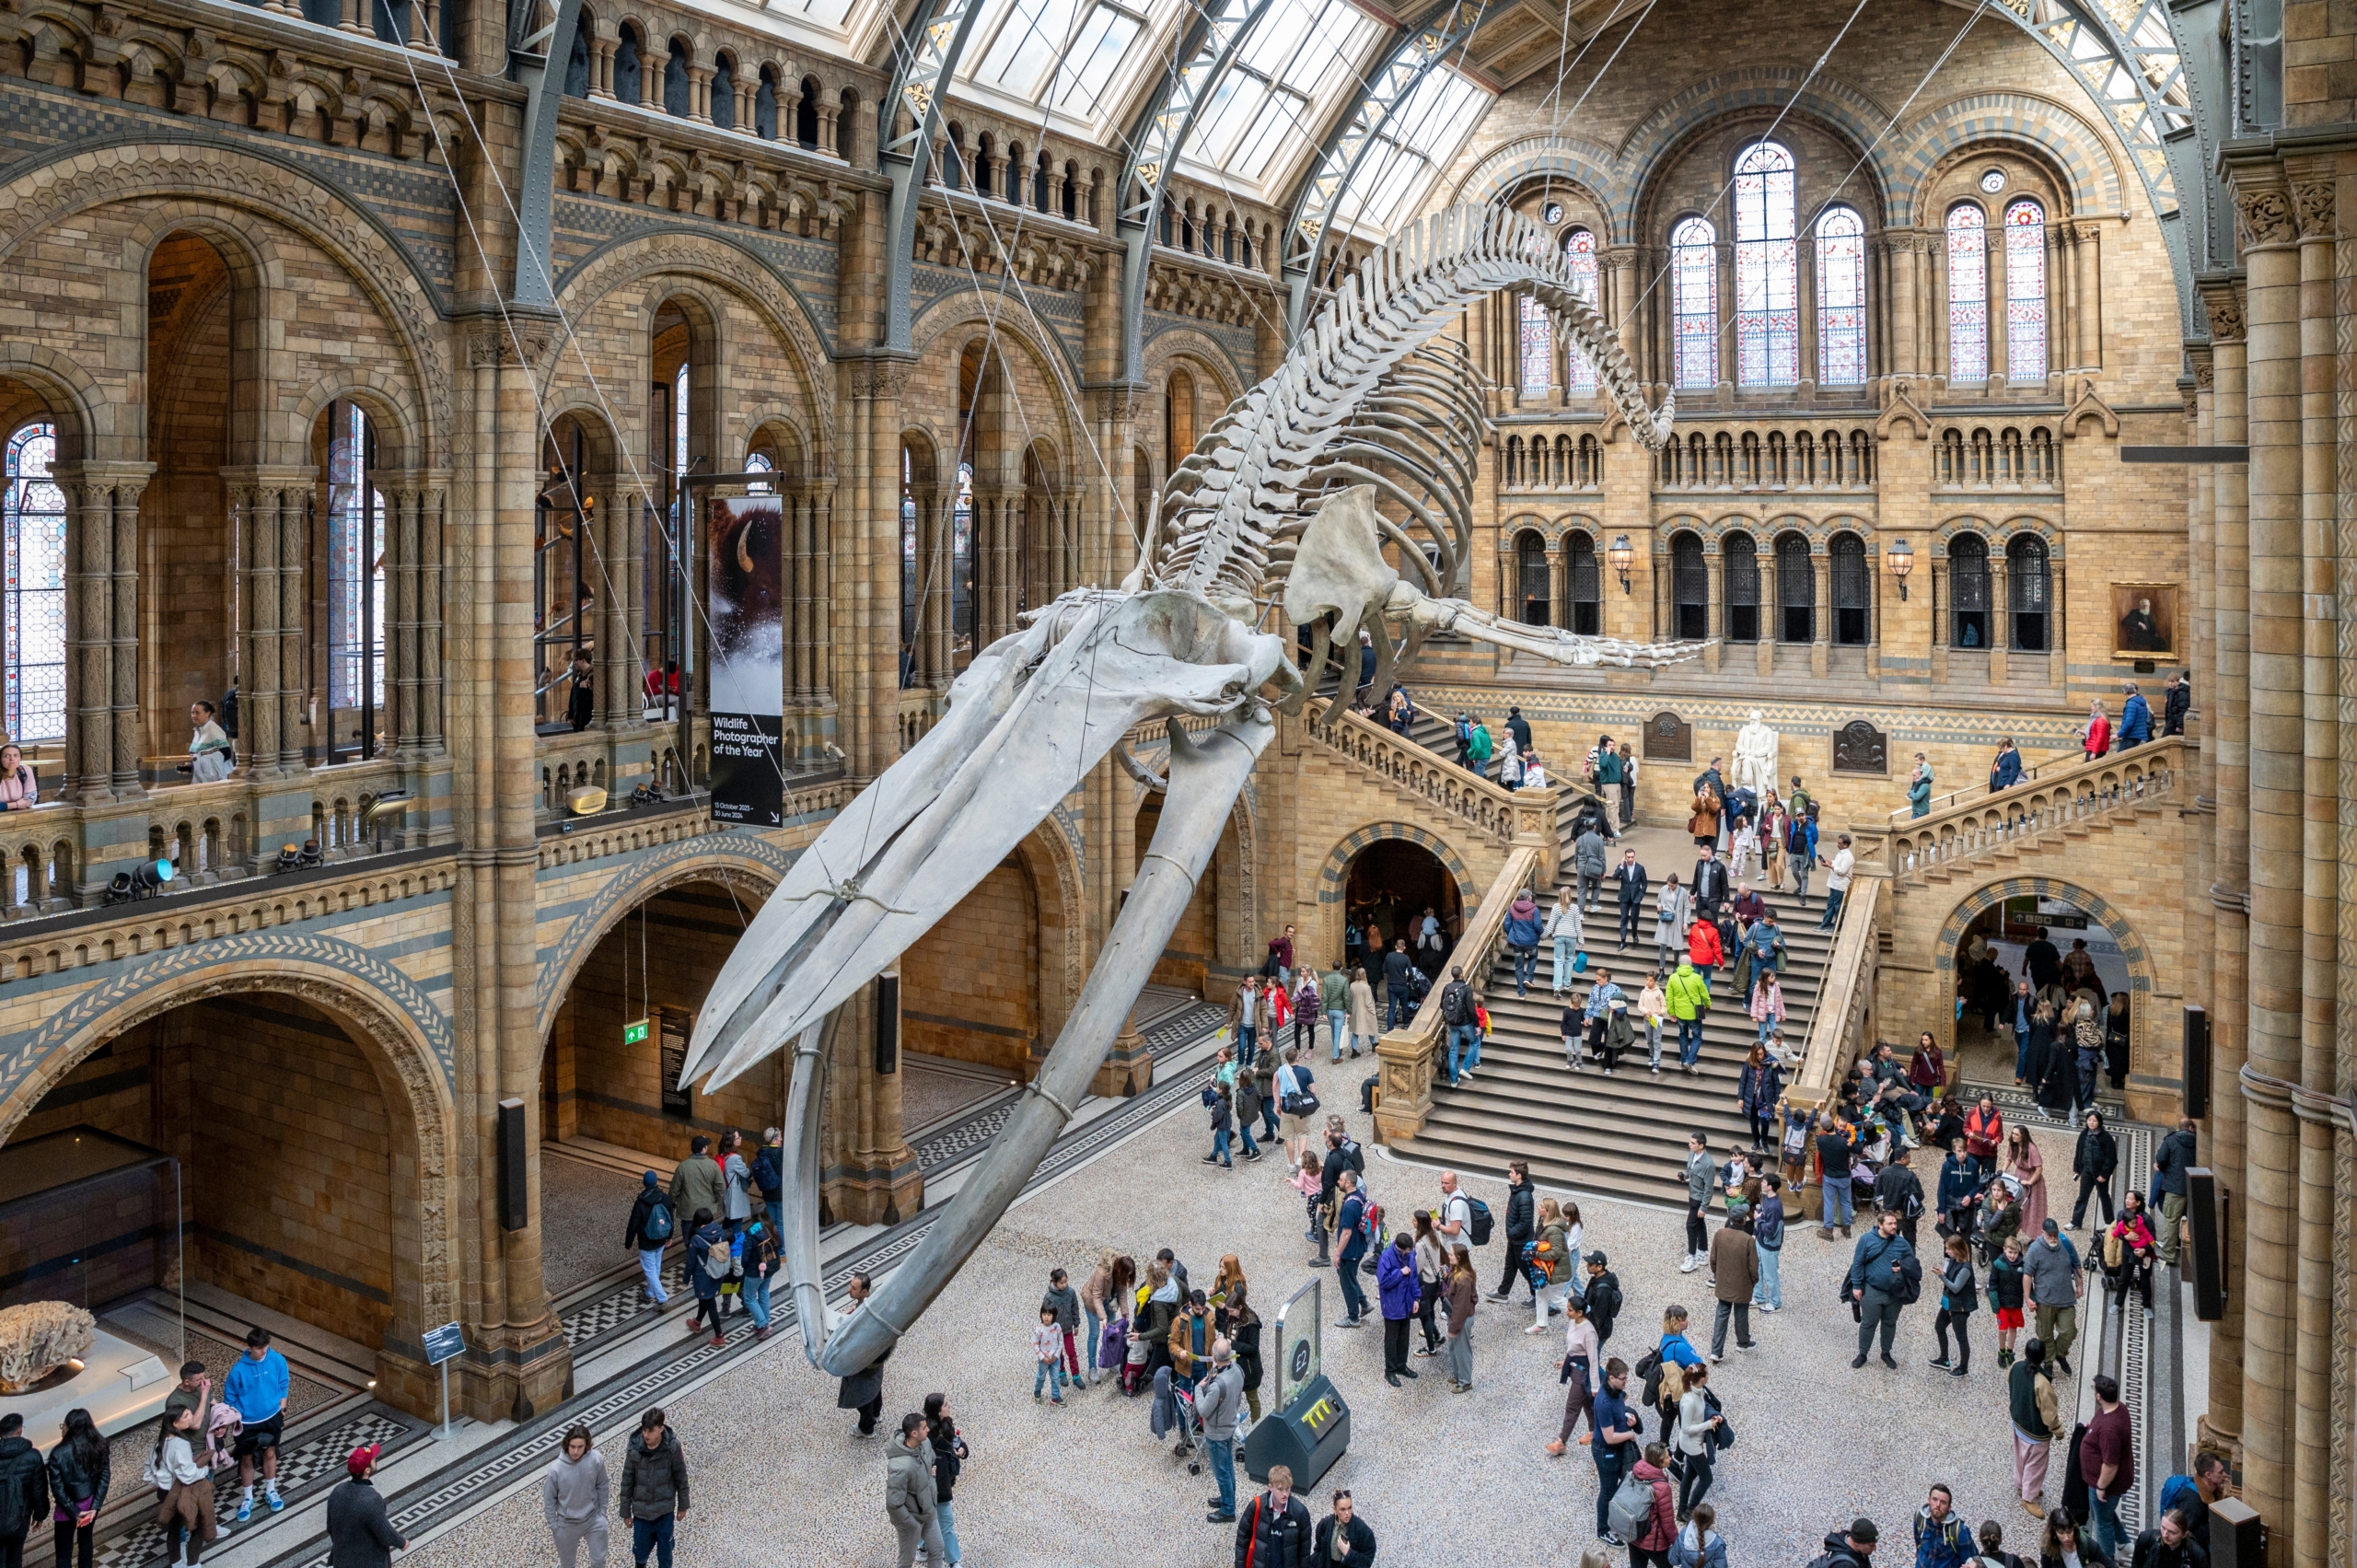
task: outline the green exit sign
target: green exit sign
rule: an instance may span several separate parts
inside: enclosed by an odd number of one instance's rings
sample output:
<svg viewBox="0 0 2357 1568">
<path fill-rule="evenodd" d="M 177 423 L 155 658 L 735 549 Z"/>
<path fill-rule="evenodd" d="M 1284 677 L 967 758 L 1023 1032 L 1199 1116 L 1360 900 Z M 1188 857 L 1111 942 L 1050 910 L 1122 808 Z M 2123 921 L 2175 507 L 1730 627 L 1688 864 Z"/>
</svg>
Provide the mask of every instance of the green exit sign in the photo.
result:
<svg viewBox="0 0 2357 1568">
<path fill-rule="evenodd" d="M 641 1044 L 648 1038 L 649 1028 L 648 1021 L 643 1018 L 636 1021 L 626 1023 L 623 1028 L 623 1044 L 628 1045 Z"/>
</svg>

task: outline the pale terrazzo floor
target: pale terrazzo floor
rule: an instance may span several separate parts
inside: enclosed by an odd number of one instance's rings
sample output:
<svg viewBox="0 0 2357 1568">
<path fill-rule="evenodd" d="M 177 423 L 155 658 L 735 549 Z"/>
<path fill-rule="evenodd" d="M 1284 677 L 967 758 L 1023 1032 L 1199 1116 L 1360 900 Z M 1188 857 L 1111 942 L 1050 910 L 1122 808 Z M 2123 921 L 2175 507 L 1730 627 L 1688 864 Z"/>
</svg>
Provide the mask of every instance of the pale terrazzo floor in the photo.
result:
<svg viewBox="0 0 2357 1568">
<path fill-rule="evenodd" d="M 1201 1164 L 1200 1120 L 1192 1107 L 1017 1208 L 902 1344 L 886 1373 L 887 1424 L 936 1387 L 948 1390 L 974 1453 L 956 1496 L 964 1561 L 973 1564 L 1227 1564 L 1230 1533 L 1202 1520 L 1211 1478 L 1191 1476 L 1147 1432 L 1147 1402 L 1097 1388 L 1061 1410 L 1030 1402 L 1028 1331 L 1051 1263 L 1081 1272 L 1102 1244 L 1145 1255 L 1170 1244 L 1202 1283 L 1226 1250 L 1239 1252 L 1263 1304 L 1277 1303 L 1308 1274 L 1301 1203 L 1270 1160 L 1229 1173 Z M 1882 1524 L 1888 1556 L 1906 1561 L 1906 1519 L 1933 1481 L 1950 1483 L 1968 1519 L 1999 1518 L 2016 1551 L 2034 1534 L 2010 1490 L 2010 1443 L 1991 1314 L 1975 1314 L 1975 1370 L 1963 1381 L 1929 1368 L 1932 1308 L 1908 1311 L 1898 1342 L 1902 1370 L 1849 1369 L 1856 1331 L 1831 1296 L 1850 1249 L 1794 1227 L 1782 1272 L 1787 1310 L 1755 1319 L 1757 1352 L 1729 1351 L 1718 1382 L 1740 1443 L 1722 1458 L 1713 1497 L 1737 1563 L 1805 1563 L 1826 1528 L 1863 1512 Z M 1326 1334 L 1327 1369 L 1353 1407 L 1353 1448 L 1316 1492 L 1351 1486 L 1387 1562 L 1573 1562 L 1590 1538 L 1596 1477 L 1582 1451 L 1552 1461 L 1540 1449 L 1560 1419 L 1560 1333 L 1526 1336 L 1529 1310 L 1483 1304 L 1475 1320 L 1477 1391 L 1453 1398 L 1440 1360 L 1413 1360 L 1423 1377 L 1395 1391 L 1382 1382 L 1380 1326 Z M 784 1342 L 675 1404 L 698 1502 L 679 1529 L 680 1563 L 852 1567 L 893 1562 L 893 1536 L 881 1513 L 884 1441 L 852 1443 L 831 1384 L 805 1365 L 797 1343 Z M 1666 1300 L 1689 1304 L 1706 1350 L 1711 1295 L 1703 1275 L 1677 1272 L 1683 1219 L 1677 1213 L 1598 1201 L 1586 1205 L 1587 1245 L 1608 1250 L 1630 1301 L 1608 1352 L 1634 1361 Z M 405 1556 L 412 1568 L 497 1568 L 555 1561 L 533 1487 Z M 1395 1214 L 1434 1197 L 1434 1173 L 1371 1155 L 1371 1181 Z M 1497 1277 L 1503 1238 L 1477 1254 L 1485 1286 Z M 1503 1182 L 1483 1178 L 1471 1188 L 1503 1211 Z M 2061 1134 L 2040 1135 L 2049 1162 L 2068 1163 Z M 621 1434 L 599 1434 L 618 1477 Z M 2062 1466 L 2057 1453 L 2048 1495 L 2058 1497 Z"/>
</svg>

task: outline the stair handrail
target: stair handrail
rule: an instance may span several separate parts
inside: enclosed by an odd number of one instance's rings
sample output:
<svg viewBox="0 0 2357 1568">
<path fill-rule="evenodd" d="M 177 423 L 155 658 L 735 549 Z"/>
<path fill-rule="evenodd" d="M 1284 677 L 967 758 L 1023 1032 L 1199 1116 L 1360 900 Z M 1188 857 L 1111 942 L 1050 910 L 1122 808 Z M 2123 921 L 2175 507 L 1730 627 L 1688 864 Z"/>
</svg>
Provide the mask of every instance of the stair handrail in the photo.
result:
<svg viewBox="0 0 2357 1568">
<path fill-rule="evenodd" d="M 1387 1144 L 1416 1135 L 1430 1113 L 1433 1086 L 1438 1068 L 1438 1051 L 1446 1047 L 1440 1004 L 1446 980 L 1435 985 L 1407 1026 L 1384 1032 L 1376 1046 L 1380 1075 L 1376 1113 L 1376 1137 Z M 1521 889 L 1536 886 L 1544 865 L 1541 851 L 1527 844 L 1515 848 L 1469 918 L 1465 931 L 1447 958 L 1449 969 L 1463 968 L 1477 994 L 1483 993 L 1504 940 L 1504 928 L 1509 908 Z"/>
<path fill-rule="evenodd" d="M 1834 946 L 1829 955 L 1800 1063 L 1790 1082 L 1786 1098 L 1794 1107 L 1813 1110 L 1823 1106 L 1837 1090 L 1864 1039 L 1872 1033 L 1872 1014 L 1877 989 L 1880 946 L 1878 927 L 1887 878 L 1862 873 L 1854 877 L 1840 916 Z"/>
<path fill-rule="evenodd" d="M 1983 786 L 1948 807 L 1915 819 L 1905 808 L 1889 815 L 1888 864 L 1894 876 L 1903 877 L 2119 811 L 2154 806 L 2176 796 L 2194 744 L 2184 736 L 2170 736 L 1993 792 Z"/>
<path fill-rule="evenodd" d="M 2082 747 L 2076 745 L 2038 755 L 2035 760 L 2026 761 L 2021 776 L 2021 783 L 2052 779 L 2061 772 L 2077 767 L 2087 761 Z M 1968 786 L 1935 796 L 1929 804 L 1935 814 L 1985 796 L 1990 793 L 1987 784 Z M 1892 814 L 1894 819 L 1904 816 L 1912 807 L 1903 807 Z"/>
<path fill-rule="evenodd" d="M 1387 784 L 1422 798 L 1437 810 L 1502 845 L 1514 840 L 1519 810 L 1527 813 L 1540 801 L 1550 813 L 1558 792 L 1554 785 L 1542 792 L 1515 791 L 1460 768 L 1414 740 L 1401 737 L 1332 700 L 1313 699 L 1306 708 L 1307 732 L 1320 744 Z"/>
</svg>

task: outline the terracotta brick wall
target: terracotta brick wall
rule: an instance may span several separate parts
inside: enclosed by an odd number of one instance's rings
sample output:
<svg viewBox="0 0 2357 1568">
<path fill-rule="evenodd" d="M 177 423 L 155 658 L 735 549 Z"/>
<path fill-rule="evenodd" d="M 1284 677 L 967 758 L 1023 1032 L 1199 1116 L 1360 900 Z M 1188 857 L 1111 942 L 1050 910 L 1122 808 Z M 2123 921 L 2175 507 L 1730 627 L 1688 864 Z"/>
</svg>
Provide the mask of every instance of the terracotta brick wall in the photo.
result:
<svg viewBox="0 0 2357 1568">
<path fill-rule="evenodd" d="M 908 1049 L 1001 1068 L 1014 1076 L 1028 1077 L 1034 1049 L 1045 1050 L 1039 1039 L 1038 897 L 1023 866 L 1012 860 L 998 865 L 963 902 L 905 954 L 901 965 L 904 1043 Z"/>
</svg>

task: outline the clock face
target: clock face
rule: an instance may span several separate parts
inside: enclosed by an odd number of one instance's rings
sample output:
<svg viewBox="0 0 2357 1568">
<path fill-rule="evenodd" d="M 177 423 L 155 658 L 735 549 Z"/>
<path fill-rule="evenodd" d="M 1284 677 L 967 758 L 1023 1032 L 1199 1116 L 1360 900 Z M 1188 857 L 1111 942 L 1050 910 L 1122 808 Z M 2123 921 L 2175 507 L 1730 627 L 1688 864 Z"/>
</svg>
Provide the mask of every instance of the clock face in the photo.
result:
<svg viewBox="0 0 2357 1568">
<path fill-rule="evenodd" d="M 1550 202 L 1543 209 L 1543 221 L 1550 225 L 1559 223 L 1564 215 L 1562 203 Z"/>
<path fill-rule="evenodd" d="M 1986 171 L 1980 179 L 1980 189 L 1985 192 L 1993 194 L 2002 191 L 2006 186 L 2006 176 L 2002 169 L 1992 168 Z"/>
</svg>

